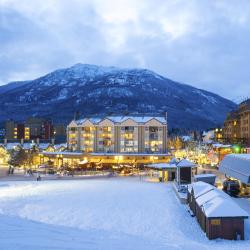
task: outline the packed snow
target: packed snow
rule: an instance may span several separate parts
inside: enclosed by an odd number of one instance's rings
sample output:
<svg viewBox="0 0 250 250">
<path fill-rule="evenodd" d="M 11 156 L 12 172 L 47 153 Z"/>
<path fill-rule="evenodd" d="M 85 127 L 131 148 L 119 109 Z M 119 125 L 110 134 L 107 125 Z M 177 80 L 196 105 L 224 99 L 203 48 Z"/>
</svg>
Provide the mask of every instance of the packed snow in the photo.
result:
<svg viewBox="0 0 250 250">
<path fill-rule="evenodd" d="M 195 219 L 189 215 L 185 206 L 178 201 L 172 189 L 172 184 L 142 182 L 137 178 L 109 178 L 100 180 L 47 181 L 35 182 L 2 182 L 0 188 L 0 217 L 1 223 L 0 250 L 12 249 L 23 249 L 27 250 L 42 249 L 83 249 L 90 250 L 95 249 L 110 250 L 115 249 L 124 250 L 131 249 L 139 250 L 180 249 L 191 250 L 195 249 L 204 250 L 213 249 L 217 250 L 221 249 L 226 250 L 250 249 L 250 224 L 248 219 L 246 227 L 246 241 L 233 241 L 219 240 L 209 241 L 203 233 Z"/>
</svg>

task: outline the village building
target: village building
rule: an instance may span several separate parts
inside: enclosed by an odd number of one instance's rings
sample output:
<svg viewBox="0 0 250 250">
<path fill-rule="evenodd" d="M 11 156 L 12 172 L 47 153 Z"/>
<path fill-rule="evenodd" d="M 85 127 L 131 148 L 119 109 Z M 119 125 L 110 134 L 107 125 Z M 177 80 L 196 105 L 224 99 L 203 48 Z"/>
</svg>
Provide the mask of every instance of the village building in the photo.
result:
<svg viewBox="0 0 250 250">
<path fill-rule="evenodd" d="M 229 144 L 213 143 L 212 145 L 211 143 L 210 149 L 207 156 L 210 161 L 212 165 L 216 165 L 221 162 L 226 155 L 233 153 L 235 149 Z"/>
<path fill-rule="evenodd" d="M 170 181 L 174 181 L 176 177 L 176 164 L 170 163 L 152 163 L 154 164 L 150 164 L 146 166 L 153 171 L 157 171 L 158 173 L 158 177 L 160 181 L 165 182 Z"/>
<path fill-rule="evenodd" d="M 198 175 L 194 175 L 194 181 L 197 182 L 201 181 L 207 183 L 212 184 L 210 185 L 215 185 L 216 175 L 214 174 L 196 174 Z"/>
<path fill-rule="evenodd" d="M 249 99 L 239 104 L 238 109 L 229 113 L 224 123 L 223 134 L 223 138 L 226 142 L 238 144 L 239 143 L 244 145 L 245 146 L 250 146 L 250 99 Z"/>
<path fill-rule="evenodd" d="M 176 184 L 180 186 L 182 185 L 186 185 L 191 183 L 195 172 L 196 172 L 196 164 L 188 160 L 184 159 L 183 159 L 179 161 L 174 158 L 169 161 L 169 163 L 155 163 L 147 165 L 148 168 L 158 171 L 158 176 L 159 174 L 160 181 L 176 181 Z"/>
<path fill-rule="evenodd" d="M 241 192 L 244 193 L 249 194 L 250 192 L 250 154 L 230 154 L 226 156 L 225 157 L 219 166 L 219 171 L 225 174 L 228 178 L 235 179 L 239 181 L 241 185 Z"/>
<path fill-rule="evenodd" d="M 109 116 L 102 119 L 100 118 L 87 118 L 79 120 L 74 120 L 67 126 L 67 152 L 63 152 L 59 153 L 55 152 L 43 152 L 41 155 L 41 164 L 48 161 L 52 161 L 55 165 L 59 167 L 65 164 L 77 166 L 80 162 L 84 162 L 89 165 L 101 166 L 110 165 L 122 165 L 126 164 L 132 166 L 137 166 L 143 164 L 147 164 L 169 162 L 170 156 L 167 152 L 167 122 L 165 117 L 149 117 L 127 116 L 122 117 L 114 116 Z"/>
<path fill-rule="evenodd" d="M 69 124 L 67 129 L 68 135 L 68 147 L 74 151 L 90 152 L 113 153 L 167 153 L 167 125 L 166 118 L 162 117 L 136 117 L 128 116 L 120 117 L 110 116 L 103 119 L 94 118 L 78 120 L 74 120 Z"/>
<path fill-rule="evenodd" d="M 54 137 L 54 131 L 53 126 L 51 121 L 36 117 L 32 117 L 27 119 L 23 122 L 17 122 L 12 120 L 6 121 L 5 126 L 5 132 L 6 130 L 5 138 L 8 140 L 27 140 L 25 141 L 32 140 L 41 139 L 48 140 Z"/>
<path fill-rule="evenodd" d="M 232 199 L 232 198 L 222 191 L 207 183 L 203 182 L 197 182 L 190 185 L 188 189 L 188 199 L 187 197 L 188 204 L 192 212 L 196 217 L 198 222 L 202 229 L 206 234 L 209 239 L 214 239 L 219 238 L 231 240 L 244 239 L 244 220 L 248 218 L 248 213 L 237 205 Z"/>
</svg>

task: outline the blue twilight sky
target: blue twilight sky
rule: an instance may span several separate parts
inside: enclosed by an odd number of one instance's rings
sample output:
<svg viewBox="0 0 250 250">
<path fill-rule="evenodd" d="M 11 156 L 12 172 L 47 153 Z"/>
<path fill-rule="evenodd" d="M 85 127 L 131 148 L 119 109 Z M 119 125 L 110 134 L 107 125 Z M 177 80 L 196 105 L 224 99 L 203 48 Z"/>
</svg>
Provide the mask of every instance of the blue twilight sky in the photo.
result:
<svg viewBox="0 0 250 250">
<path fill-rule="evenodd" d="M 250 97 L 250 72 L 249 68 L 250 52 L 250 0 L 124 0 L 0 0 L 0 85 L 11 81 L 33 79 L 58 68 L 67 67 L 79 62 L 93 64 L 126 67 L 141 67 L 151 69 L 169 78 L 220 94 L 225 97 L 238 101 L 246 97 Z"/>
</svg>

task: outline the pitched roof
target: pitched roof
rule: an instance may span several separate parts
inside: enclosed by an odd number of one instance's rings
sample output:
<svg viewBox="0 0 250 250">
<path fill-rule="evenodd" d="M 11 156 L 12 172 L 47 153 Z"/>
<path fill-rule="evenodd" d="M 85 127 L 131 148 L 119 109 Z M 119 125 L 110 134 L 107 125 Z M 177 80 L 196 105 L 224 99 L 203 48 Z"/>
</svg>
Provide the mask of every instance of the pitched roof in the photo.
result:
<svg viewBox="0 0 250 250">
<path fill-rule="evenodd" d="M 218 196 L 203 204 L 203 209 L 205 213 L 206 217 L 211 218 L 231 217 L 243 217 L 247 218 L 250 216 L 249 215 L 246 211 L 239 207 L 239 205 L 234 202 L 230 197 L 226 199 L 225 198 L 221 196 Z"/>
<path fill-rule="evenodd" d="M 199 181 L 201 182 L 196 182 L 190 185 L 189 187 L 189 191 L 193 190 L 197 205 L 200 207 L 207 218 L 212 218 L 233 217 L 248 217 L 249 215 L 246 211 L 239 207 L 237 203 L 233 201 L 231 197 L 222 191 L 211 185 L 207 183 L 203 182 Z"/>
<path fill-rule="evenodd" d="M 215 188 L 215 187 L 209 184 L 202 181 L 199 181 L 194 183 L 188 186 L 191 188 L 189 189 L 190 191 L 193 190 L 194 197 L 196 198 L 209 191 Z"/>
<path fill-rule="evenodd" d="M 121 123 L 129 119 L 130 119 L 136 122 L 137 123 L 142 124 L 146 123 L 151 120 L 154 119 L 155 119 L 161 123 L 166 124 L 166 119 L 165 117 L 153 116 L 106 116 L 108 117 L 100 118 L 88 118 L 80 119 L 76 121 L 75 121 L 77 125 L 81 125 L 82 124 L 87 120 L 91 121 L 93 124 L 97 124 L 103 120 L 106 119 L 108 119 L 115 123 Z"/>
<path fill-rule="evenodd" d="M 155 163 L 153 164 L 149 164 L 148 167 L 158 169 L 170 169 L 168 168 L 172 169 L 177 167 L 176 166 L 175 164 L 161 163 Z"/>
<path fill-rule="evenodd" d="M 182 159 L 177 165 L 177 167 L 181 168 L 182 167 L 193 167 L 197 165 L 192 162 L 186 159 Z"/>
</svg>

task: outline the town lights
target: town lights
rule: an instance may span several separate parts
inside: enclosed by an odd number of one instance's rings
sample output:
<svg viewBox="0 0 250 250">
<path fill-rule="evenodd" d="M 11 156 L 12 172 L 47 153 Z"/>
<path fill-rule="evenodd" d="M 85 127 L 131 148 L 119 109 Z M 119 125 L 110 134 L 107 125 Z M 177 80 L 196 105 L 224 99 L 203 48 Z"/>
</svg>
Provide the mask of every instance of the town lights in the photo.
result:
<svg viewBox="0 0 250 250">
<path fill-rule="evenodd" d="M 241 149 L 241 147 L 237 145 L 236 144 L 233 148 L 235 153 L 240 153 Z"/>
<path fill-rule="evenodd" d="M 123 156 L 115 156 L 115 160 L 120 161 L 122 161 L 123 160 Z"/>
</svg>

